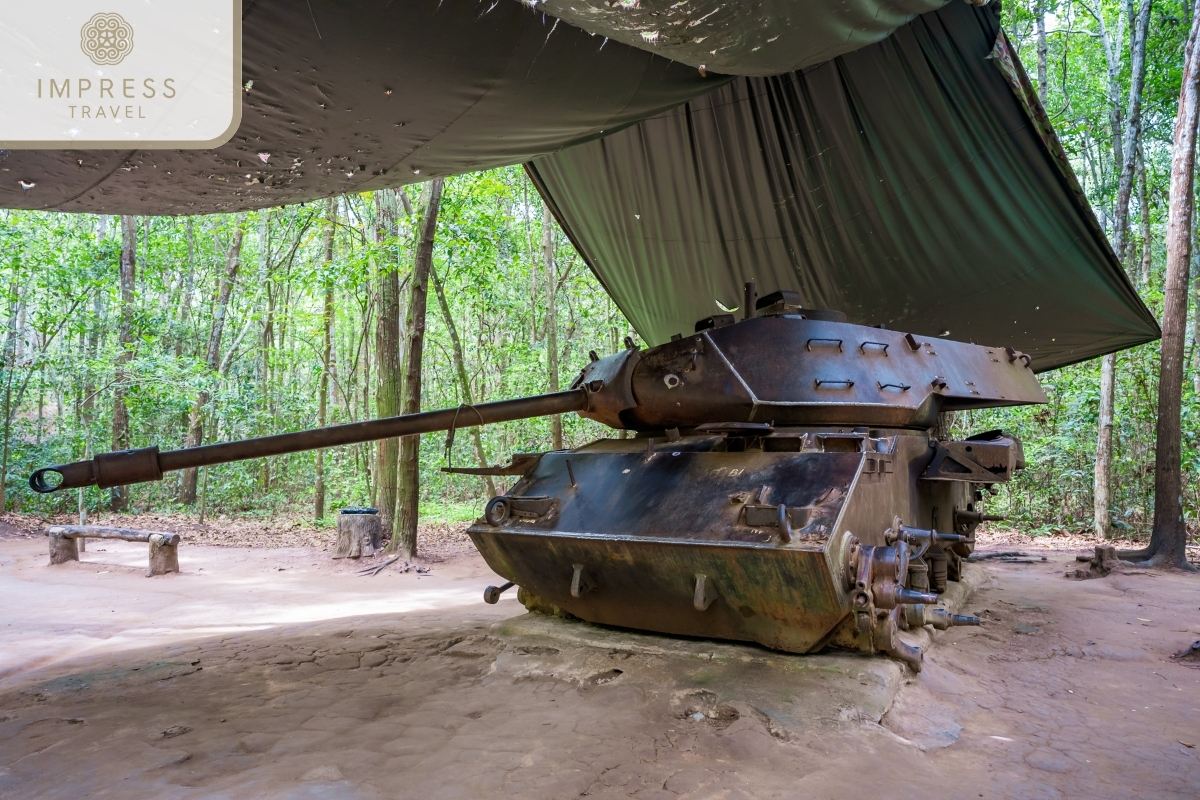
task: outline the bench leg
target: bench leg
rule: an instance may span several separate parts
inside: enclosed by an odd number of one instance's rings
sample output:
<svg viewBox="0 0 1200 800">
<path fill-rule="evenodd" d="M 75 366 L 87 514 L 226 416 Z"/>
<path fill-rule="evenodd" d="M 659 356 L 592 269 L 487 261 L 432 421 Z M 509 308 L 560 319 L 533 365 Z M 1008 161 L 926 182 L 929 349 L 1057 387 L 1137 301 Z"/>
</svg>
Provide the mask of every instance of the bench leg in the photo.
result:
<svg viewBox="0 0 1200 800">
<path fill-rule="evenodd" d="M 149 569 L 147 577 L 175 572 L 179 572 L 177 544 L 178 537 L 171 537 L 158 534 L 152 534 L 149 539 Z"/>
<path fill-rule="evenodd" d="M 79 561 L 78 547 L 75 538 L 59 533 L 48 533 L 50 561 L 51 564 L 59 564 L 71 561 Z"/>
</svg>

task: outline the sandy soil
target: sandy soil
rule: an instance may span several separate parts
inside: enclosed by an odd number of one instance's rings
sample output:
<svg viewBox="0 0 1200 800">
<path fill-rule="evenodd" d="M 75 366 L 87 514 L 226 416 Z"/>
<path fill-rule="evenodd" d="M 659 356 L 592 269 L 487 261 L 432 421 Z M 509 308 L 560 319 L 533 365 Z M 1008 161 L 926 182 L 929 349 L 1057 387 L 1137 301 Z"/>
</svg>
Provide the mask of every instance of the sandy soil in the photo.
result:
<svg viewBox="0 0 1200 800">
<path fill-rule="evenodd" d="M 534 652 L 513 652 L 494 625 L 521 612 L 510 591 L 496 607 L 482 604 L 479 593 L 496 578 L 474 554 L 434 563 L 428 576 L 386 570 L 372 579 L 312 548 L 255 549 L 193 545 L 180 550 L 183 574 L 146 579 L 144 545 L 94 541 L 80 563 L 48 567 L 45 540 L 13 536 L 0 544 L 0 797 L 311 798 L 571 797 L 704 798 L 775 797 L 1200 797 L 1200 738 L 1200 670 L 1169 657 L 1200 637 L 1200 578 L 1135 570 L 1083 583 L 1063 578 L 1074 553 L 1046 549 L 1047 562 L 985 565 L 991 577 L 967 608 L 986 617 L 986 626 L 941 633 L 920 675 L 911 675 L 880 726 L 869 713 L 800 721 L 781 727 L 759 708 L 728 702 L 706 688 L 703 672 L 689 673 L 694 695 L 709 697 L 700 709 L 679 705 L 679 676 L 663 676 L 663 691 L 616 669 L 581 678 L 505 666 L 518 659 L 550 657 Z M 782 697 L 795 689 L 781 674 L 777 690 Z M 747 671 L 763 660 L 747 656 Z"/>
<path fill-rule="evenodd" d="M 1200 797 L 1200 665 L 1175 662 L 1170 657 L 1200 637 L 1200 579 L 1193 575 L 1134 570 L 1084 582 L 1063 577 L 1078 564 L 1051 552 L 1046 563 L 988 565 L 994 579 L 975 595 L 971 608 L 985 619 L 985 627 L 947 630 L 926 660 L 925 670 L 904 690 L 884 721 L 887 728 L 927 749 L 926 760 L 949 775 L 967 775 L 976 795 L 986 797 L 1060 798 L 1079 797 Z M 974 796 L 962 790 L 954 796 Z"/>
</svg>

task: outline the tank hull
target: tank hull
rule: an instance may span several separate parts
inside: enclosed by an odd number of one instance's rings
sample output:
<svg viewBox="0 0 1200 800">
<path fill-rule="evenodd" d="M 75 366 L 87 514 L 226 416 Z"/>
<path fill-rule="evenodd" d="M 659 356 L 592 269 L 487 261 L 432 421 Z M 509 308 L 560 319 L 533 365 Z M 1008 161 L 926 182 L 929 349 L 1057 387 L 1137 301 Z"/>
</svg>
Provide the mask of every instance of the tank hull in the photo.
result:
<svg viewBox="0 0 1200 800">
<path fill-rule="evenodd" d="M 755 642 L 776 649 L 799 653 L 814 652 L 831 644 L 881 650 L 875 636 L 855 619 L 852 547 L 888 548 L 887 533 L 900 523 L 954 534 L 956 513 L 976 513 L 977 482 L 928 477 L 939 443 L 926 431 L 808 427 L 777 429 L 758 435 L 692 432 L 673 438 L 603 439 L 576 450 L 547 453 L 506 494 L 507 515 L 481 519 L 468 532 L 492 570 L 521 587 L 521 598 L 530 609 L 569 614 L 589 622 L 673 634 Z M 969 540 L 935 554 L 952 568 L 972 548 Z M 998 470 L 990 482 L 1007 480 L 1007 472 Z"/>
</svg>

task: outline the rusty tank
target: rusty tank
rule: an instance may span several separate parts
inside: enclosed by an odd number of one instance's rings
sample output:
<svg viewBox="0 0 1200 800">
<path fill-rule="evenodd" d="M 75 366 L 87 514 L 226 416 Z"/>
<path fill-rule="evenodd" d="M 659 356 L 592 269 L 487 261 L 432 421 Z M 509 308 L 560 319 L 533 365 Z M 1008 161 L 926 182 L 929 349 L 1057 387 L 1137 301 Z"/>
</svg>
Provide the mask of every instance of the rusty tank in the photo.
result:
<svg viewBox="0 0 1200 800">
<path fill-rule="evenodd" d="M 154 447 L 97 455 L 93 459 L 40 469 L 29 478 L 34 491 L 47 492 L 81 486 L 110 487 L 160 479 L 165 472 L 251 458 L 573 411 L 625 433 L 570 450 L 514 455 L 509 465 L 450 471 L 515 477 L 511 490 L 490 500 L 468 534 L 491 568 L 508 582 L 484 591 L 487 603 L 515 585 L 526 608 L 602 624 L 662 633 L 754 642 L 788 652 L 809 653 L 832 647 L 885 653 L 920 669 L 922 653 L 899 638 L 898 630 L 929 625 L 939 628 L 980 622 L 936 608 L 937 596 L 959 577 L 979 523 L 997 518 L 984 512 L 985 499 L 1025 465 L 1019 439 L 998 429 L 953 441 L 940 433 L 943 412 L 1046 402 L 1027 355 L 1007 347 L 979 345 L 849 323 L 841 312 L 803 308 L 797 294 L 784 291 L 756 299 L 748 285 L 745 316 L 717 315 L 697 322 L 693 333 L 644 350 L 627 340 L 624 351 L 601 358 L 594 353 L 568 391 L 166 452 Z"/>
</svg>

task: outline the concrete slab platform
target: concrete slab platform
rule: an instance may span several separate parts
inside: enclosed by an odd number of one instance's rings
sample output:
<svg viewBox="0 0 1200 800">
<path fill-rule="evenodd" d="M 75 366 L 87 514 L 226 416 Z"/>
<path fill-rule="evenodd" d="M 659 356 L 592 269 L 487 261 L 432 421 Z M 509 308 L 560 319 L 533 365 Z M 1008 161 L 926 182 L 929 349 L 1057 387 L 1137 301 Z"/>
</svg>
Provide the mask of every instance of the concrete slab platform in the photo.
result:
<svg viewBox="0 0 1200 800">
<path fill-rule="evenodd" d="M 668 692 L 669 713 L 679 718 L 715 722 L 752 714 L 760 719 L 775 737 L 784 739 L 849 722 L 879 722 L 891 706 L 911 671 L 902 663 L 883 656 L 833 652 L 811 655 L 784 654 L 755 645 L 649 634 L 536 614 L 528 614 L 493 624 L 490 636 L 503 644 L 499 651 L 482 637 L 462 641 L 446 652 L 470 655 L 490 649 L 494 654 L 492 673 L 518 680 L 552 679 L 589 687 L 618 679 L 650 693 Z M 979 565 L 967 565 L 962 581 L 952 583 L 938 605 L 958 614 L 986 576 Z M 928 649 L 934 637 L 929 628 L 901 634 L 908 643 Z"/>
</svg>

